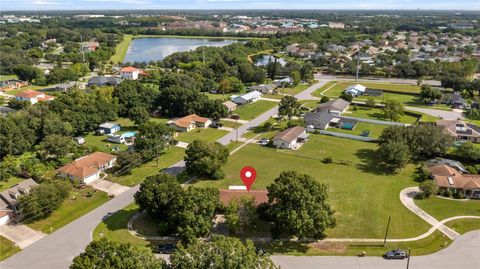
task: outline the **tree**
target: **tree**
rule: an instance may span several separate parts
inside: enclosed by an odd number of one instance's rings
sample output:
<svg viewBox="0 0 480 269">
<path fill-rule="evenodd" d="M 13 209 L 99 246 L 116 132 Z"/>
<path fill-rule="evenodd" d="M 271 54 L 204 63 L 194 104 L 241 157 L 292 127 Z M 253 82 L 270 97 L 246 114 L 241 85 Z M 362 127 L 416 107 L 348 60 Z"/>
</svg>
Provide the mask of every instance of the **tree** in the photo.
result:
<svg viewBox="0 0 480 269">
<path fill-rule="evenodd" d="M 330 100 L 329 97 L 325 96 L 322 96 L 321 100 L 320 98 L 320 103 L 325 103 L 329 101 Z"/>
<path fill-rule="evenodd" d="M 217 269 L 253 268 L 258 269 L 270 269 L 277 268 L 268 255 L 264 255 L 257 253 L 252 241 L 248 240 L 244 243 L 236 238 L 226 237 L 219 235 L 214 235 L 211 240 L 206 242 L 196 241 L 186 246 L 180 245 L 179 247 L 170 258 L 172 269 L 202 269 L 206 268 Z"/>
<path fill-rule="evenodd" d="M 425 103 L 428 103 L 432 101 L 441 99 L 443 96 L 443 95 L 440 90 L 429 85 L 423 85 L 421 88 L 421 97 Z"/>
<path fill-rule="evenodd" d="M 61 135 L 53 134 L 47 136 L 40 142 L 38 146 L 37 151 L 43 160 L 50 159 L 48 158 L 52 157 L 56 159 L 64 157 L 69 153 L 70 153 L 75 149 L 75 145 L 71 137 Z"/>
<path fill-rule="evenodd" d="M 148 122 L 150 118 L 150 116 L 146 108 L 141 106 L 139 106 L 131 109 L 129 114 L 130 114 L 129 118 L 134 121 L 135 124 L 138 125 Z"/>
<path fill-rule="evenodd" d="M 174 201 L 183 191 L 178 181 L 174 176 L 165 173 L 161 173 L 156 175 L 147 177 L 140 185 L 139 191 L 134 196 L 136 204 L 139 206 L 140 211 L 146 211 L 152 218 L 160 220 L 168 220 L 170 208 Z"/>
<path fill-rule="evenodd" d="M 336 224 L 333 211 L 327 201 L 328 195 L 326 185 L 320 183 L 309 175 L 300 173 L 293 171 L 283 171 L 273 183 L 267 186 L 269 202 L 268 215 L 272 216 L 273 221 L 275 225 L 272 233 L 275 238 L 281 235 L 296 236 L 301 239 L 306 238 L 322 239 L 326 236 L 325 231 L 328 228 L 333 228 Z"/>
<path fill-rule="evenodd" d="M 423 196 L 427 198 L 431 196 L 432 195 L 436 195 L 434 194 L 438 193 L 439 189 L 438 185 L 432 180 L 428 180 L 421 182 L 419 185 L 420 190 L 423 192 Z"/>
<path fill-rule="evenodd" d="M 279 109 L 278 107 L 279 115 L 281 116 L 288 117 L 289 121 L 293 116 L 295 116 L 299 115 L 299 110 L 301 105 L 298 101 L 294 96 L 286 95 L 284 96 L 283 96 L 279 104 Z"/>
<path fill-rule="evenodd" d="M 402 104 L 399 101 L 391 99 L 389 99 L 384 102 L 384 106 L 382 109 L 382 111 L 384 115 L 384 117 L 390 120 L 395 122 L 399 121 L 404 114 L 404 108 Z"/>
<path fill-rule="evenodd" d="M 351 102 L 352 102 L 353 98 L 354 97 L 350 94 L 346 92 L 342 92 L 340 96 L 338 97 L 346 101 Z"/>
<path fill-rule="evenodd" d="M 243 196 L 239 199 L 235 199 L 231 200 L 225 210 L 225 215 L 226 223 L 231 233 L 242 233 L 249 228 L 253 227 L 257 220 L 255 201 L 252 197 Z"/>
<path fill-rule="evenodd" d="M 34 187 L 30 190 L 29 195 L 20 196 L 18 200 L 18 207 L 22 215 L 23 221 L 27 223 L 48 217 L 54 210 L 58 209 L 64 200 L 68 197 L 69 191 L 69 187 L 68 183 L 55 181 L 56 182 L 45 182 L 40 184 L 36 187 Z"/>
<path fill-rule="evenodd" d="M 126 269 L 146 269 L 159 268 L 157 269 L 167 268 L 166 262 L 162 259 L 155 257 L 150 251 L 134 247 L 129 243 L 123 243 L 111 241 L 104 238 L 92 241 L 81 254 L 75 257 L 72 264 L 70 265 L 70 269 L 81 269 L 88 268 L 107 269 L 111 268 Z"/>
<path fill-rule="evenodd" d="M 456 155 L 469 160 L 476 161 L 480 161 L 480 147 L 475 147 L 475 145 L 471 142 L 464 142 L 466 143 L 462 143 L 459 147 L 458 146 L 455 152 Z"/>
<path fill-rule="evenodd" d="M 376 103 L 374 98 L 372 97 L 368 97 L 366 101 L 366 105 L 367 107 L 371 107 L 371 108 L 375 107 Z"/>
<path fill-rule="evenodd" d="M 151 159 L 155 157 L 159 157 L 160 153 L 164 151 L 169 143 L 173 133 L 172 129 L 163 124 L 155 122 L 149 121 L 148 122 L 141 124 L 138 129 L 138 134 L 134 146 L 136 151 L 142 152 L 142 155 L 147 158 Z"/>
<path fill-rule="evenodd" d="M 224 174 L 222 168 L 226 163 L 228 159 L 229 153 L 228 149 L 224 146 L 217 142 L 209 142 L 198 140 L 196 140 L 191 143 L 187 147 L 185 155 L 186 169 L 189 174 L 194 175 L 201 177 L 208 177 L 214 179 L 218 179 L 223 178 Z"/>
<path fill-rule="evenodd" d="M 301 79 L 301 76 L 300 72 L 297 71 L 293 71 L 291 74 L 291 76 L 293 81 L 293 85 L 295 86 L 299 84 Z"/>
<path fill-rule="evenodd" d="M 234 77 L 228 77 L 219 82 L 219 91 L 222 93 L 241 92 L 240 91 L 244 90 L 245 86 L 238 78 Z"/>
<path fill-rule="evenodd" d="M 13 68 L 13 71 L 17 76 L 20 80 L 24 80 L 30 82 L 31 82 L 43 76 L 43 74 L 41 70 L 40 69 L 33 66 L 25 65 L 18 65 Z"/>
<path fill-rule="evenodd" d="M 409 162 L 411 157 L 410 153 L 409 148 L 406 144 L 400 141 L 389 141 L 385 143 L 380 143 L 378 150 L 380 156 L 382 160 L 390 170 L 395 171 L 396 169 L 403 168 Z"/>
</svg>

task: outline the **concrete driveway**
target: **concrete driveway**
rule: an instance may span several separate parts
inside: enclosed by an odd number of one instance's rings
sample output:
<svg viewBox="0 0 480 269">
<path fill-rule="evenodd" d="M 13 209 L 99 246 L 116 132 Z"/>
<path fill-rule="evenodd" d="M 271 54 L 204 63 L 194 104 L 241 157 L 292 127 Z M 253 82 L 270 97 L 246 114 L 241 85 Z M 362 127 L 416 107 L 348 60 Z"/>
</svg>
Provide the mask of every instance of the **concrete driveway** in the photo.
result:
<svg viewBox="0 0 480 269">
<path fill-rule="evenodd" d="M 25 225 L 4 225 L 0 227 L 0 235 L 8 239 L 13 242 L 22 249 L 37 241 L 45 236 L 45 234 L 41 232 L 32 229 Z"/>
<path fill-rule="evenodd" d="M 462 112 L 458 111 L 451 111 L 435 109 L 423 108 L 407 106 L 406 105 L 405 109 L 408 110 L 424 113 L 429 115 L 447 120 L 453 120 L 462 119 L 464 118 Z"/>
<path fill-rule="evenodd" d="M 91 182 L 89 185 L 98 190 L 108 193 L 108 195 L 112 195 L 116 196 L 126 191 L 131 188 L 107 180 L 101 179 Z"/>
</svg>

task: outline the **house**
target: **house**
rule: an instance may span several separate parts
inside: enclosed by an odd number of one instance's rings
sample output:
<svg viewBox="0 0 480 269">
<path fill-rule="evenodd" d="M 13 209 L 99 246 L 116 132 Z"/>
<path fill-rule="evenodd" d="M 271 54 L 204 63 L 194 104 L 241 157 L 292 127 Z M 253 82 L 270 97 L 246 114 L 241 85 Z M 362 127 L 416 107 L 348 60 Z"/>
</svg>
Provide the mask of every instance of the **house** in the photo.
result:
<svg viewBox="0 0 480 269">
<path fill-rule="evenodd" d="M 6 116 L 7 114 L 15 112 L 16 110 L 9 107 L 4 106 L 0 106 L 0 115 L 2 116 Z"/>
<path fill-rule="evenodd" d="M 328 25 L 329 28 L 334 29 L 343 29 L 345 28 L 345 24 L 340 22 L 329 22 Z"/>
<path fill-rule="evenodd" d="M 259 85 L 252 86 L 248 89 L 251 91 L 257 91 L 262 93 L 263 94 L 270 94 L 274 93 L 274 89 L 275 90 L 277 86 L 274 84 L 261 84 Z"/>
<path fill-rule="evenodd" d="M 366 87 L 362 85 L 358 84 L 354 85 L 352 85 L 347 87 L 344 91 L 344 92 L 349 94 L 355 97 L 355 96 L 364 95 L 366 91 Z"/>
<path fill-rule="evenodd" d="M 307 128 L 312 129 L 317 129 L 326 130 L 331 122 L 334 121 L 335 117 L 331 113 L 324 111 L 320 112 L 308 112 L 305 114 L 304 121 Z"/>
<path fill-rule="evenodd" d="M 76 87 L 76 82 L 70 81 L 72 82 L 68 82 L 61 84 L 57 85 L 55 88 L 55 90 L 62 91 L 66 91 L 72 88 Z"/>
<path fill-rule="evenodd" d="M 438 165 L 430 166 L 428 168 L 435 182 L 441 190 L 444 189 L 456 191 L 462 191 L 467 198 L 473 198 L 480 199 L 480 175 L 474 175 L 463 173 L 452 167 L 445 164 Z"/>
<path fill-rule="evenodd" d="M 54 97 L 49 95 L 47 95 L 42 92 L 40 92 L 32 90 L 26 90 L 15 95 L 15 99 L 21 101 L 28 101 L 32 104 L 35 104 L 39 102 L 49 101 L 54 99 Z"/>
<path fill-rule="evenodd" d="M 446 165 L 454 168 L 462 173 L 470 173 L 466 169 L 461 162 L 454 160 L 443 158 L 434 158 L 436 159 L 431 159 L 426 161 L 425 163 L 427 166 L 427 167 L 431 166 L 442 165 Z"/>
<path fill-rule="evenodd" d="M 117 77 L 95 76 L 97 77 L 93 77 L 87 82 L 87 86 L 91 87 L 92 86 L 114 86 L 120 83 L 121 83 L 122 79 Z"/>
<path fill-rule="evenodd" d="M 240 96 L 232 96 L 230 100 L 238 105 L 242 105 L 248 103 L 256 102 L 257 101 L 262 97 L 262 93 L 257 91 L 251 91 L 251 92 L 244 94 Z"/>
<path fill-rule="evenodd" d="M 443 127 L 445 132 L 455 138 L 455 140 L 462 141 L 469 141 L 475 143 L 480 143 L 480 127 L 460 120 L 440 120 L 436 122 L 437 126 Z"/>
<path fill-rule="evenodd" d="M 296 126 L 295 127 L 289 128 L 277 134 L 273 139 L 273 146 L 277 148 L 290 149 L 296 149 L 300 147 L 308 138 L 308 133 L 307 135 L 306 130 L 304 127 Z"/>
<path fill-rule="evenodd" d="M 97 151 L 88 155 L 82 157 L 62 167 L 57 170 L 60 175 L 64 177 L 67 177 L 71 180 L 78 180 L 86 184 L 88 184 L 100 178 L 100 172 L 102 172 L 113 167 L 115 164 L 117 156 L 110 154 Z"/>
<path fill-rule="evenodd" d="M 120 131 L 121 127 L 119 124 L 110 122 L 106 122 L 101 124 L 98 126 L 97 132 L 105 134 L 112 134 L 118 131 Z"/>
<path fill-rule="evenodd" d="M 96 51 L 96 50 L 99 46 L 99 42 L 91 41 L 89 42 L 83 42 L 82 47 L 83 50 L 86 51 L 90 52 L 95 51 Z"/>
<path fill-rule="evenodd" d="M 454 108 L 459 109 L 464 109 L 468 106 L 467 105 L 466 101 L 460 93 L 456 92 L 451 95 L 450 105 Z"/>
<path fill-rule="evenodd" d="M 28 195 L 32 188 L 33 188 L 39 185 L 34 180 L 30 178 L 22 181 L 6 190 L 0 193 L 0 212 L 7 212 L 7 216 L 11 212 L 17 212 L 17 208 L 18 200 L 22 195 Z M 2 213 L 3 216 L 1 222 L 8 222 L 8 220 L 4 213 Z"/>
<path fill-rule="evenodd" d="M 0 226 L 7 224 L 10 220 L 10 218 L 12 211 L 10 210 L 4 210 L 0 209 Z M 1 207 L 1 203 L 0 205 Z"/>
<path fill-rule="evenodd" d="M 235 199 L 239 199 L 243 197 L 249 197 L 253 198 L 256 206 L 260 205 L 259 204 L 268 202 L 268 192 L 265 190 L 251 190 L 247 192 L 248 191 L 242 190 L 231 190 L 221 189 L 219 190 L 220 194 L 220 200 L 223 205 L 226 206 L 233 200 Z"/>
<path fill-rule="evenodd" d="M 125 67 L 120 70 L 120 77 L 123 79 L 133 80 L 137 80 L 139 76 L 142 72 L 143 71 L 139 69 L 134 67 Z"/>
<path fill-rule="evenodd" d="M 85 139 L 82 137 L 74 137 L 73 140 L 79 145 L 81 145 L 85 143 Z"/>
<path fill-rule="evenodd" d="M 171 127 L 177 131 L 184 132 L 188 132 L 198 127 L 202 127 L 204 128 L 208 127 L 212 123 L 210 119 L 208 118 L 202 117 L 195 114 L 191 114 L 182 118 L 176 119 L 177 120 L 167 122 L 167 125 Z"/>
<path fill-rule="evenodd" d="M 331 100 L 325 103 L 319 104 L 316 110 L 318 112 L 328 112 L 334 115 L 334 116 L 338 116 L 340 115 L 347 110 L 350 104 L 351 103 L 347 101 L 340 98 L 339 99 Z"/>
<path fill-rule="evenodd" d="M 293 84 L 293 79 L 289 77 L 286 77 L 286 78 L 274 80 L 273 82 L 276 86 L 277 87 L 285 87 L 292 86 Z"/>
<path fill-rule="evenodd" d="M 25 81 L 13 79 L 10 80 L 0 81 L 0 91 L 8 91 L 20 88 L 29 85 L 29 83 Z"/>
<path fill-rule="evenodd" d="M 236 110 L 237 104 L 231 101 L 228 101 L 221 103 L 226 107 L 228 112 L 232 112 Z"/>
</svg>

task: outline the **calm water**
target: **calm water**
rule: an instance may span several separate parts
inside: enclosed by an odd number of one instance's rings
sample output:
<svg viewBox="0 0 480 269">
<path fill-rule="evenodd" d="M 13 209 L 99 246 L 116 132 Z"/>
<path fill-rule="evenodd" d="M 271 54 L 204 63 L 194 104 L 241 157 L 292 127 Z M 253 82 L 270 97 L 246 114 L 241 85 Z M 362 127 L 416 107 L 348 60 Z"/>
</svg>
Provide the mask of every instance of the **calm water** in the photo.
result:
<svg viewBox="0 0 480 269">
<path fill-rule="evenodd" d="M 286 61 L 282 58 L 277 58 L 275 56 L 271 55 L 263 55 L 259 56 L 254 59 L 255 65 L 260 66 L 265 66 L 270 62 L 268 61 L 274 62 L 276 58 L 278 63 L 280 63 L 281 66 L 285 66 L 286 65 Z"/>
<path fill-rule="evenodd" d="M 128 49 L 124 62 L 148 62 L 154 60 L 162 60 L 166 57 L 176 52 L 181 52 L 193 50 L 203 45 L 206 46 L 212 46 L 219 47 L 231 44 L 237 42 L 236 40 L 205 39 L 200 38 L 140 38 L 136 39 L 133 39 Z"/>
</svg>

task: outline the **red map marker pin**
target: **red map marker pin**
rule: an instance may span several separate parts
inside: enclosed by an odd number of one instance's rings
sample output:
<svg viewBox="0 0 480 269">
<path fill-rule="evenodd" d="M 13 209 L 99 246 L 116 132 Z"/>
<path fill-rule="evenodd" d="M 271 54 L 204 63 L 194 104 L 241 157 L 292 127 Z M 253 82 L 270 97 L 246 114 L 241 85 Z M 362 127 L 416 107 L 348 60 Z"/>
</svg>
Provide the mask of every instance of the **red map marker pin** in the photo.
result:
<svg viewBox="0 0 480 269">
<path fill-rule="evenodd" d="M 256 171 L 253 167 L 245 166 L 247 167 L 243 167 L 240 173 L 240 176 L 242 180 L 248 191 L 249 191 L 256 178 Z"/>
</svg>

